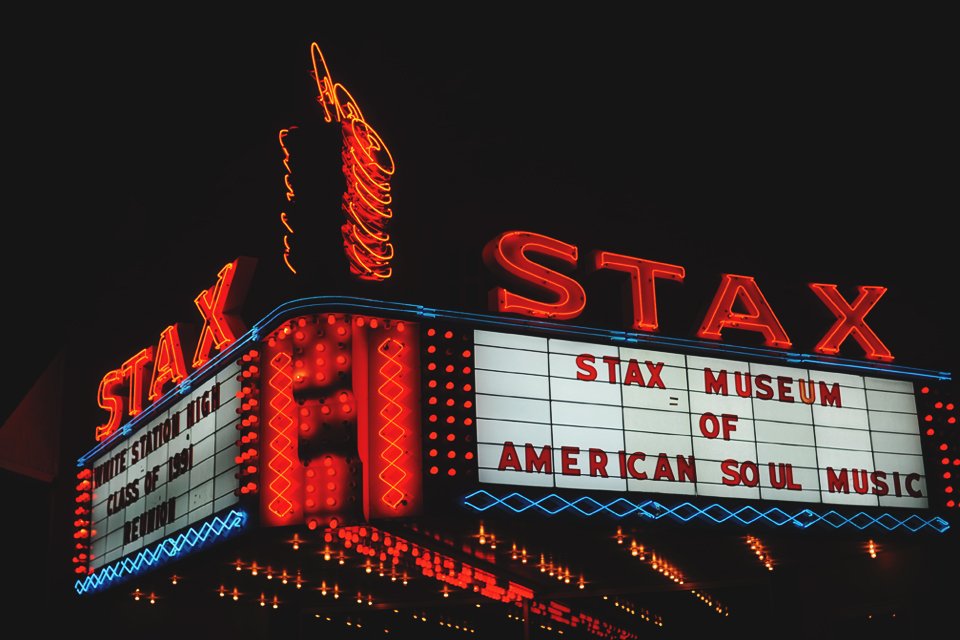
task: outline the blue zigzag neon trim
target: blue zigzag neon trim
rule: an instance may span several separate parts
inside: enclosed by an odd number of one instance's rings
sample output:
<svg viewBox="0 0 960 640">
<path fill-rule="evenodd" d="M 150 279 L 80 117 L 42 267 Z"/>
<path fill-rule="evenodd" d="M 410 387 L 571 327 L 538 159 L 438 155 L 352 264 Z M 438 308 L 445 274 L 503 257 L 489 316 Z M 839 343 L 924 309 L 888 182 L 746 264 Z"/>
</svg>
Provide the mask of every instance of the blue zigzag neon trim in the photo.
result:
<svg viewBox="0 0 960 640">
<path fill-rule="evenodd" d="M 207 542 L 229 535 L 232 530 L 242 528 L 246 523 L 248 518 L 247 513 L 241 510 L 232 510 L 221 518 L 217 516 L 197 527 L 192 526 L 186 531 L 164 539 L 152 547 L 141 550 L 135 556 L 125 558 L 106 566 L 76 582 L 75 589 L 79 594 L 98 589 L 114 581 L 138 572 L 184 553 L 188 553 Z"/>
<path fill-rule="evenodd" d="M 950 528 L 950 523 L 939 517 L 925 519 L 915 513 L 902 520 L 886 512 L 876 517 L 863 512 L 847 517 L 833 510 L 819 514 L 807 507 L 793 514 L 776 507 L 761 511 L 751 506 L 731 510 L 719 504 L 714 504 L 701 508 L 687 502 L 670 507 L 651 499 L 636 503 L 621 497 L 605 504 L 586 495 L 571 501 L 552 493 L 539 499 L 532 499 L 515 491 L 500 498 L 484 490 L 478 490 L 462 498 L 463 505 L 481 513 L 495 507 L 505 508 L 516 513 L 532 510 L 551 515 L 570 510 L 585 516 L 592 516 L 604 513 L 620 518 L 634 514 L 653 520 L 658 520 L 668 516 L 686 523 L 696 518 L 707 518 L 717 523 L 731 522 L 747 525 L 762 521 L 778 526 L 789 524 L 805 529 L 817 524 L 824 524 L 837 528 L 848 526 L 863 530 L 871 526 L 878 526 L 890 531 L 900 528 L 915 532 L 928 528 L 942 534 Z"/>
</svg>

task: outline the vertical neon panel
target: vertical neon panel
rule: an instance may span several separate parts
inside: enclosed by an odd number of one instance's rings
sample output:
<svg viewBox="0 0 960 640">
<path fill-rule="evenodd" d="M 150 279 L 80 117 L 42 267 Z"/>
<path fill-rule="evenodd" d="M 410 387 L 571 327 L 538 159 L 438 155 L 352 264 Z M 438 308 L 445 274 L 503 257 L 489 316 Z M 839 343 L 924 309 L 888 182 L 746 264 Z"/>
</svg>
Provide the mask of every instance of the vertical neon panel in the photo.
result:
<svg viewBox="0 0 960 640">
<path fill-rule="evenodd" d="M 365 359 L 367 367 L 354 378 L 358 401 L 365 405 L 360 421 L 360 449 L 364 456 L 364 511 L 368 518 L 400 517 L 418 514 L 422 504 L 422 478 L 420 432 L 418 338 L 417 326 L 408 323 L 372 319 L 366 323 L 364 340 L 356 340 L 356 359 Z"/>
<path fill-rule="evenodd" d="M 268 338 L 263 360 L 262 385 L 264 420 L 262 454 L 264 458 L 261 481 L 261 516 L 264 524 L 271 526 L 297 524 L 303 520 L 303 467 L 298 463 L 296 423 L 294 417 L 296 406 L 293 395 L 293 359 L 290 354 L 289 327 L 285 325 Z"/>
</svg>

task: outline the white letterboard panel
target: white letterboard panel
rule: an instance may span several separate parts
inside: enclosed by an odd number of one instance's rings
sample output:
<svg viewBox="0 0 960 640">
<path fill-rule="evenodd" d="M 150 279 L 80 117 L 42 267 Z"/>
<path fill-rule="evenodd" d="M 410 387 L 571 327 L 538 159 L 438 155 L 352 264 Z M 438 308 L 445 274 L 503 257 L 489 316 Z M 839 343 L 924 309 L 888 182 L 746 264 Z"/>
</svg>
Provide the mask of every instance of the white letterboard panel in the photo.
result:
<svg viewBox="0 0 960 640">
<path fill-rule="evenodd" d="M 479 480 L 484 483 L 643 493 L 660 493 L 887 507 L 926 508 L 928 504 L 915 399 L 911 382 L 793 367 L 476 330 L 476 377 Z"/>
<path fill-rule="evenodd" d="M 240 366 L 231 364 L 132 433 L 92 463 L 93 485 L 91 532 L 91 568 L 96 569 L 147 547 L 237 502 L 239 483 L 236 473 L 239 434 L 236 430 Z"/>
</svg>

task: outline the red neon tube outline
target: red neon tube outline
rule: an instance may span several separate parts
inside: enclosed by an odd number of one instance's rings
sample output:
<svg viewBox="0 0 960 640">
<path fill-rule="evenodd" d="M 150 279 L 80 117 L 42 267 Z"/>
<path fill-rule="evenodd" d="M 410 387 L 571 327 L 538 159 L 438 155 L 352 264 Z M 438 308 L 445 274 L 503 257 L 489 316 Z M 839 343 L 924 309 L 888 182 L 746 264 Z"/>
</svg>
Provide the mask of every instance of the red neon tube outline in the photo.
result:
<svg viewBox="0 0 960 640">
<path fill-rule="evenodd" d="M 753 277 L 730 274 L 723 274 L 721 284 L 708 310 L 703 323 L 697 333 L 698 337 L 714 340 L 722 339 L 721 330 L 726 327 L 762 333 L 767 346 L 786 349 L 790 348 L 792 344 L 788 336 Z M 739 299 L 747 309 L 747 313 L 733 311 L 733 305 Z"/>
<path fill-rule="evenodd" d="M 283 517 L 289 514 L 293 504 L 287 497 L 286 493 L 293 483 L 285 474 L 293 468 L 293 463 L 284 451 L 293 443 L 286 433 L 293 422 L 284 412 L 293 401 L 292 394 L 292 376 L 287 372 L 293 358 L 285 352 L 279 352 L 269 360 L 271 374 L 267 382 L 275 394 L 268 402 L 274 412 L 268 420 L 268 432 L 270 457 L 266 466 L 277 475 L 268 484 L 269 492 L 267 496 L 269 510 L 279 517 Z"/>
<path fill-rule="evenodd" d="M 839 353 L 840 347 L 851 335 L 863 349 L 868 359 L 890 362 L 894 360 L 894 356 L 873 330 L 865 321 L 866 316 L 886 292 L 887 288 L 880 286 L 866 286 L 862 285 L 858 287 L 858 296 L 851 306 L 843 297 L 835 284 L 809 283 L 809 287 L 838 319 L 814 348 L 816 352 L 832 355 Z"/>
<path fill-rule="evenodd" d="M 406 434 L 406 430 L 398 421 L 405 409 L 397 401 L 405 391 L 398 379 L 404 368 L 398 357 L 404 345 L 392 338 L 387 338 L 379 346 L 377 351 L 386 360 L 378 370 L 384 381 L 377 389 L 378 394 L 384 399 L 385 403 L 379 414 L 384 421 L 377 433 L 384 444 L 379 456 L 386 464 L 377 476 L 388 488 L 380 497 L 382 502 L 395 510 L 404 498 L 405 492 L 400 488 L 409 474 L 396 463 L 404 456 L 404 449 L 398 444 Z"/>
</svg>

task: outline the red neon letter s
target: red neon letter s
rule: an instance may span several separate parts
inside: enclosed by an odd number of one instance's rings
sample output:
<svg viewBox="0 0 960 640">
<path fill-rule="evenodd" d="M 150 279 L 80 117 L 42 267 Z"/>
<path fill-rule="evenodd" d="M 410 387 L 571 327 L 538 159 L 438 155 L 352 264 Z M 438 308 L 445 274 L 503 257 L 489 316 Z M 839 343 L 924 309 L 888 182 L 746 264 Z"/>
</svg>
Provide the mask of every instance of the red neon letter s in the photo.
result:
<svg viewBox="0 0 960 640">
<path fill-rule="evenodd" d="M 515 283 L 524 284 L 542 292 L 551 301 L 542 301 L 528 298 L 499 287 L 490 290 L 490 305 L 499 312 L 524 314 L 532 316 L 562 320 L 577 318 L 585 307 L 586 295 L 582 286 L 575 280 L 554 270 L 532 261 L 527 254 L 539 254 L 560 260 L 576 268 L 578 256 L 577 247 L 549 237 L 534 233 L 518 231 L 509 231 L 501 234 L 489 242 L 484 249 L 483 258 L 488 268 L 499 273 Z"/>
<path fill-rule="evenodd" d="M 644 331 L 658 331 L 658 324 L 655 279 L 659 277 L 682 282 L 685 276 L 685 269 L 681 266 L 642 259 L 604 251 L 598 251 L 591 254 L 591 266 L 593 270 L 607 269 L 629 273 L 630 279 L 630 290 L 632 298 L 633 320 L 632 328 Z"/>
<path fill-rule="evenodd" d="M 788 349 L 792 343 L 755 281 L 752 277 L 727 274 L 723 274 L 721 284 L 701 326 L 697 333 L 700 338 L 720 340 L 722 328 L 732 328 L 762 333 L 766 346 Z M 747 311 L 743 313 L 732 310 L 734 305 L 738 300 Z"/>
<path fill-rule="evenodd" d="M 894 356 L 873 330 L 865 322 L 865 317 L 887 290 L 884 286 L 858 286 L 859 295 L 851 306 L 839 292 L 837 285 L 829 284 L 810 283 L 809 287 L 837 318 L 834 325 L 814 348 L 816 352 L 834 355 L 839 353 L 840 346 L 851 335 L 864 350 L 866 358 L 890 362 L 894 360 Z"/>
<path fill-rule="evenodd" d="M 96 427 L 95 438 L 99 442 L 114 432 L 120 425 L 123 408 L 122 397 L 116 393 L 116 387 L 122 383 L 123 375 L 121 369 L 116 369 L 108 372 L 101 380 L 98 391 L 98 405 L 110 414 L 105 424 Z"/>
</svg>

